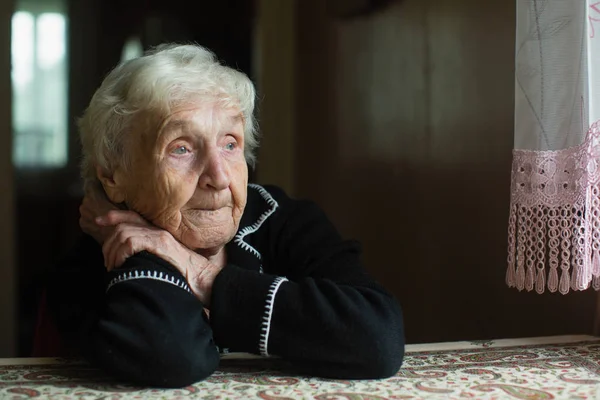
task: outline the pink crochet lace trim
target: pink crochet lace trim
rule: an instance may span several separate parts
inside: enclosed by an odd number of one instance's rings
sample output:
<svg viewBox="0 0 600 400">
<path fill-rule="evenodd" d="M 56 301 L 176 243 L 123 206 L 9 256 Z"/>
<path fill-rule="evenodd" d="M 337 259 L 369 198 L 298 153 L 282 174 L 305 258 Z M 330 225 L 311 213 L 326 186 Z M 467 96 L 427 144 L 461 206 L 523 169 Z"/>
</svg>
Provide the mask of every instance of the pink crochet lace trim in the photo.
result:
<svg viewBox="0 0 600 400">
<path fill-rule="evenodd" d="M 552 292 L 558 291 L 564 295 L 571 290 L 585 290 L 591 286 L 600 291 L 600 121 L 593 124 L 581 145 L 563 150 L 549 151 L 513 150 L 513 157 L 508 242 L 508 266 L 506 276 L 506 285 L 522 290 L 544 292 L 546 286 Z"/>
</svg>

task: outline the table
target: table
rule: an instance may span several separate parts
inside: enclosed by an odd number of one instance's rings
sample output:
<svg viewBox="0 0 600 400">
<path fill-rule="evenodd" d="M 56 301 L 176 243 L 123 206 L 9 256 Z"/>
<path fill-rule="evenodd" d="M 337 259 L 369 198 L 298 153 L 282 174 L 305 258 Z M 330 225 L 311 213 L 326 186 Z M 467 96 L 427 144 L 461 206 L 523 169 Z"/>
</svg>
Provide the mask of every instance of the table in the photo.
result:
<svg viewBox="0 0 600 400">
<path fill-rule="evenodd" d="M 113 400 L 128 399 L 255 399 L 278 400 L 293 399 L 338 400 L 429 399 L 600 399 L 600 338 L 588 336 L 562 336 L 523 339 L 408 345 L 404 366 L 396 376 L 383 380 L 350 381 L 321 379 L 296 376 L 282 372 L 278 367 L 279 360 L 259 358 L 247 355 L 234 354 L 224 356 L 219 370 L 206 380 L 185 388 L 174 390 L 164 390 L 140 388 L 115 383 L 95 369 L 80 361 L 69 359 L 0 359 L 0 399 L 93 399 L 100 398 Z"/>
</svg>

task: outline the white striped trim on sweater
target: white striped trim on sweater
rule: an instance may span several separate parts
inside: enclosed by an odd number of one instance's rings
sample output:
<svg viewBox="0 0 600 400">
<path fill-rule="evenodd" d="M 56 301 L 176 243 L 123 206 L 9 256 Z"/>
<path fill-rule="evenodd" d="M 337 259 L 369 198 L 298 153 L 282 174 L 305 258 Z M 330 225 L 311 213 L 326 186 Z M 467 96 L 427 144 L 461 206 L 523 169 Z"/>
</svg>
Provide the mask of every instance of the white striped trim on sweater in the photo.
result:
<svg viewBox="0 0 600 400">
<path fill-rule="evenodd" d="M 262 322 L 261 332 L 259 344 L 259 350 L 261 355 L 267 357 L 269 356 L 268 351 L 268 342 L 269 338 L 271 321 L 273 312 L 274 306 L 275 297 L 279 289 L 283 282 L 287 281 L 287 278 L 282 277 L 275 278 L 270 287 L 267 296 L 263 319 Z"/>
<path fill-rule="evenodd" d="M 192 293 L 186 281 L 174 277 L 166 273 L 155 271 L 146 271 L 142 270 L 140 271 L 136 270 L 136 271 L 123 272 L 116 277 L 111 280 L 108 285 L 106 291 L 107 291 L 113 286 L 119 283 L 132 280 L 141 279 L 149 279 L 156 280 L 171 284 Z"/>
<path fill-rule="evenodd" d="M 271 208 L 262 214 L 255 223 L 244 228 L 239 231 L 234 238 L 234 242 L 247 251 L 255 255 L 260 260 L 262 257 L 260 253 L 252 246 L 243 240 L 246 236 L 255 232 L 260 228 L 267 218 L 269 218 L 275 211 L 279 205 L 275 199 L 261 186 L 256 184 L 249 184 L 248 186 L 258 191 L 260 195 L 264 198 Z"/>
</svg>

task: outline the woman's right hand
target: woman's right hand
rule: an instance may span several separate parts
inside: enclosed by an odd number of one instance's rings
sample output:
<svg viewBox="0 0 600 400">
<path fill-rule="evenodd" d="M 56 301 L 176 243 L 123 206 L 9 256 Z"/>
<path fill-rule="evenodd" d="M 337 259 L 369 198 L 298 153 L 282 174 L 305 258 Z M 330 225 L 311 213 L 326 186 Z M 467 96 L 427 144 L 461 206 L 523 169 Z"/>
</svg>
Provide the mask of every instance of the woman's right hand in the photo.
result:
<svg viewBox="0 0 600 400">
<path fill-rule="evenodd" d="M 116 214 L 118 211 L 110 211 L 109 215 L 115 216 L 113 230 L 102 246 L 103 255 L 106 269 L 110 271 L 123 265 L 128 258 L 142 251 L 147 251 L 166 261 L 179 271 L 186 280 L 192 292 L 206 307 L 210 307 L 210 302 L 212 294 L 212 287 L 216 277 L 224 265 L 213 263 L 203 256 L 191 250 L 177 240 L 167 231 L 150 224 L 145 225 L 120 221 L 116 221 L 117 217 L 130 218 L 128 214 Z"/>
<path fill-rule="evenodd" d="M 80 214 L 79 224 L 83 232 L 91 236 L 101 245 L 112 235 L 116 226 L 122 223 L 126 223 L 144 226 L 150 226 L 150 223 L 137 213 L 133 211 L 123 210 L 118 209 L 115 205 L 108 201 L 89 194 L 86 194 L 79 208 Z"/>
<path fill-rule="evenodd" d="M 93 237 L 103 248 L 103 253 L 107 270 L 120 267 L 127 258 L 140 251 L 146 250 L 162 258 L 178 269 L 185 278 L 196 297 L 205 305 L 209 307 L 213 281 L 222 268 L 211 264 L 206 258 L 188 248 L 173 238 L 171 234 L 154 226 L 137 213 L 133 211 L 121 210 L 107 200 L 97 198 L 97 196 L 85 195 L 80 208 L 80 218 L 79 223 L 83 232 Z M 208 316 L 210 310 L 204 308 Z"/>
</svg>

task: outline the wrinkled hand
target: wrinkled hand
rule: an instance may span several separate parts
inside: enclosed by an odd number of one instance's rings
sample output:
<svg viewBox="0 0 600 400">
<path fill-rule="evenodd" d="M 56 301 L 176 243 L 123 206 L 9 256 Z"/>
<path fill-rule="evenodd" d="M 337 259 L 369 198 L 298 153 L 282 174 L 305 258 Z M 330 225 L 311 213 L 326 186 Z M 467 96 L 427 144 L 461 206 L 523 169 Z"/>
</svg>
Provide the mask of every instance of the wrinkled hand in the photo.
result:
<svg viewBox="0 0 600 400">
<path fill-rule="evenodd" d="M 144 225 L 132 223 L 119 223 L 113 227 L 113 232 L 103 244 L 103 252 L 106 267 L 109 271 L 122 265 L 128 258 L 141 251 L 148 251 L 170 263 L 184 276 L 195 296 L 202 302 L 205 307 L 209 308 L 213 281 L 222 268 L 210 263 L 208 259 L 186 247 L 174 238 L 169 232 L 151 225 Z"/>
<path fill-rule="evenodd" d="M 205 307 L 209 307 L 213 281 L 222 268 L 212 264 L 206 258 L 187 248 L 173 237 L 170 233 L 151 224 L 136 212 L 132 211 L 120 210 L 109 201 L 86 195 L 80 207 L 80 225 L 83 231 L 93 237 L 102 247 L 106 269 L 110 271 L 123 265 L 128 258 L 141 251 L 148 251 L 170 263 L 185 277 L 192 291 Z"/>
<path fill-rule="evenodd" d="M 148 222 L 136 212 L 118 209 L 115 205 L 108 201 L 97 196 L 86 195 L 83 200 L 79 208 L 80 214 L 79 224 L 83 232 L 91 236 L 102 246 L 105 241 L 113 232 L 115 226 L 121 223 L 127 223 L 150 226 Z"/>
</svg>

